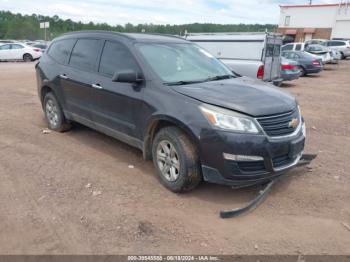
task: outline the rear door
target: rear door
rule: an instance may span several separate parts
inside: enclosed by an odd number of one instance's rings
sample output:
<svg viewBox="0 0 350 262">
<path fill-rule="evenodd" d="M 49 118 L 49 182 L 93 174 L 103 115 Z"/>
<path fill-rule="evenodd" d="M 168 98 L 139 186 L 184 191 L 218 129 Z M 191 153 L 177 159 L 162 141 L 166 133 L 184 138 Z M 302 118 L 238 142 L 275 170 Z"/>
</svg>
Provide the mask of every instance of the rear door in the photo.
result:
<svg viewBox="0 0 350 262">
<path fill-rule="evenodd" d="M 93 112 L 92 116 L 93 120 L 98 127 L 102 128 L 113 136 L 115 136 L 123 140 L 128 139 L 127 137 L 138 137 L 136 129 L 138 116 L 141 115 L 142 96 L 143 90 L 140 85 L 135 85 L 131 83 L 112 82 L 113 73 L 128 70 L 133 70 L 136 72 L 141 73 L 140 67 L 127 47 L 116 41 L 112 41 L 106 40 L 104 45 L 99 64 L 98 72 L 92 76 L 93 89 L 92 94 L 94 100 L 93 105 Z"/>
<path fill-rule="evenodd" d="M 24 51 L 24 46 L 23 46 L 19 44 L 11 44 L 11 50 L 10 55 L 11 53 L 11 59 L 15 59 L 18 60 L 23 59 Z"/>
<path fill-rule="evenodd" d="M 81 38 L 77 40 L 74 46 L 67 66 L 65 66 L 60 76 L 66 108 L 74 119 L 81 122 L 91 121 L 91 111 L 92 97 L 91 74 L 95 72 L 97 68 L 97 59 L 102 47 L 102 40 L 96 39 Z"/>
<path fill-rule="evenodd" d="M 264 75 L 263 80 L 266 81 L 272 81 L 281 77 L 280 66 L 281 68 L 281 59 L 280 54 L 282 43 L 282 37 L 275 35 L 267 35 L 266 39 L 264 57 L 263 59 L 264 63 Z"/>
</svg>

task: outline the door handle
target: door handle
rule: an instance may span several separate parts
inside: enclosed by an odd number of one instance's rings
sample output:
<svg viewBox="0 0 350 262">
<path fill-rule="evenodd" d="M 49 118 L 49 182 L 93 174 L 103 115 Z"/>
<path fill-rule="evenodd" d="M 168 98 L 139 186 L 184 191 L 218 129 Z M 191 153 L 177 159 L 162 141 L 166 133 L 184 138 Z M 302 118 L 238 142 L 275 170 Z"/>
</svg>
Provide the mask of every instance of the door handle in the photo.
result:
<svg viewBox="0 0 350 262">
<path fill-rule="evenodd" d="M 60 78 L 64 79 L 68 79 L 68 76 L 66 74 L 62 74 L 61 73 Z"/>
<path fill-rule="evenodd" d="M 92 87 L 96 89 L 103 89 L 103 87 L 99 84 L 92 84 Z"/>
</svg>

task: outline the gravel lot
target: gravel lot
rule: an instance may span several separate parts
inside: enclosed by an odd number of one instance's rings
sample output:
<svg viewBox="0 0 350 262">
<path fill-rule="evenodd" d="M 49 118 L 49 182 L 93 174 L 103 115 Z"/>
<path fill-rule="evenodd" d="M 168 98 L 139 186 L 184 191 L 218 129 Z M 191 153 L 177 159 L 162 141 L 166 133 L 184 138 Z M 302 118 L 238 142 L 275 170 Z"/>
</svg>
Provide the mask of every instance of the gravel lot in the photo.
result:
<svg viewBox="0 0 350 262">
<path fill-rule="evenodd" d="M 350 254 L 350 198 L 350 61 L 341 61 L 340 66 L 332 65 L 319 75 L 307 77 L 285 84 L 283 88 L 297 96 L 307 123 L 307 153 L 318 153 L 318 157 L 311 165 L 312 169 L 302 168 L 293 171 L 277 183 L 268 197 L 255 211 L 237 218 L 223 220 L 218 217 L 219 210 L 240 206 L 256 195 L 258 188 L 234 190 L 226 187 L 202 183 L 196 191 L 180 195 L 172 193 L 162 187 L 155 177 L 151 161 L 143 161 L 141 152 L 124 144 L 88 128 L 78 125 L 71 131 L 63 134 L 52 132 L 45 134 L 41 131 L 47 127 L 37 96 L 34 63 L 0 63 L 0 254 Z"/>
</svg>

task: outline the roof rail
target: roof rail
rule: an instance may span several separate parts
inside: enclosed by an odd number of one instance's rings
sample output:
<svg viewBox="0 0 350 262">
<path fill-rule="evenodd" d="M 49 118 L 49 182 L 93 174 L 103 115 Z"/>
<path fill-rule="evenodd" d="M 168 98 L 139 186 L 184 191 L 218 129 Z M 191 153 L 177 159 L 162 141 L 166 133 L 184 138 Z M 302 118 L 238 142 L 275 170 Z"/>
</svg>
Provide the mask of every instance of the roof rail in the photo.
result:
<svg viewBox="0 0 350 262">
<path fill-rule="evenodd" d="M 170 37 L 184 40 L 184 38 L 182 36 L 169 34 L 155 33 L 150 33 L 144 32 L 146 33 L 135 33 L 138 34 L 145 34 L 149 35 L 162 36 Z"/>
<path fill-rule="evenodd" d="M 61 35 L 63 36 L 84 33 L 98 33 L 113 34 L 121 36 L 129 39 L 133 39 L 133 38 L 124 33 L 112 31 L 104 30 L 83 30 L 79 31 L 76 31 L 68 32 Z"/>
<path fill-rule="evenodd" d="M 264 34 L 267 32 L 263 31 L 265 32 L 211 32 L 195 33 L 187 33 L 187 35 L 233 35 L 248 34 L 246 35 L 253 34 L 251 35 L 258 34 Z"/>
</svg>

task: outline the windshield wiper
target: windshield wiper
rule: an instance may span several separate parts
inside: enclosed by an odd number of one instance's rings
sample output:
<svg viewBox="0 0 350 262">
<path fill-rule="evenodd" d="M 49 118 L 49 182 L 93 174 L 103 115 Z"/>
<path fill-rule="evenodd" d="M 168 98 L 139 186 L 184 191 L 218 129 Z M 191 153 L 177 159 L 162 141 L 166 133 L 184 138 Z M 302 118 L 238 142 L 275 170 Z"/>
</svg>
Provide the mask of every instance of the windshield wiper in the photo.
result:
<svg viewBox="0 0 350 262">
<path fill-rule="evenodd" d="M 219 76 L 210 77 L 206 79 L 201 80 L 185 81 L 184 80 L 173 82 L 166 82 L 163 84 L 171 86 L 172 85 L 185 85 L 190 84 L 201 83 L 211 81 L 221 80 L 226 79 L 235 78 L 235 76 L 233 75 L 217 75 Z"/>
<path fill-rule="evenodd" d="M 176 85 L 183 85 L 192 84 L 204 82 L 203 80 L 190 81 L 186 81 L 180 80 L 182 81 L 170 82 L 166 82 L 163 84 L 171 86 Z"/>
<path fill-rule="evenodd" d="M 214 81 L 226 79 L 235 78 L 235 76 L 233 75 L 220 75 L 212 77 L 211 77 L 205 80 L 208 81 Z"/>
</svg>

